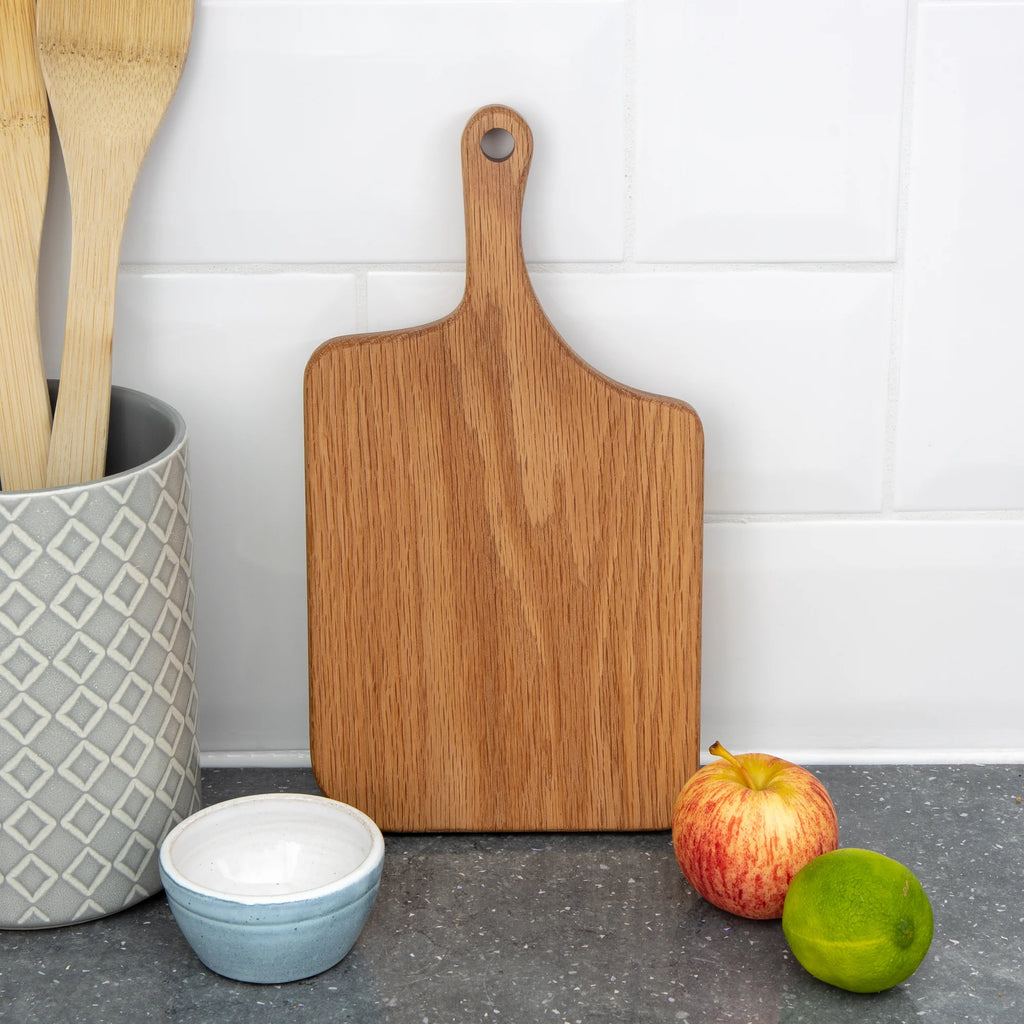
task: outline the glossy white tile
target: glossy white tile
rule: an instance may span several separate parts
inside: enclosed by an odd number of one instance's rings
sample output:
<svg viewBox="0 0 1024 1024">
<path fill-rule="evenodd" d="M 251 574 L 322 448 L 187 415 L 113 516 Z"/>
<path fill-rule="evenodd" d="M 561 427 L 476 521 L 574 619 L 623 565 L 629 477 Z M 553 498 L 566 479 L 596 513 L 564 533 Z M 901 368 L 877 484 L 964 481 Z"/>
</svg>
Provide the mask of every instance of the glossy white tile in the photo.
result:
<svg viewBox="0 0 1024 1024">
<path fill-rule="evenodd" d="M 891 324 L 892 277 L 887 273 L 835 274 L 772 271 L 752 273 L 684 273 L 612 275 L 547 274 L 536 277 L 537 293 L 562 334 L 583 358 L 607 375 L 637 388 L 681 398 L 695 406 L 704 423 L 706 452 L 706 509 L 709 513 L 877 511 L 881 500 L 886 386 Z"/>
<path fill-rule="evenodd" d="M 1024 658 L 1024 636 L 1018 626 L 1024 611 L 1024 522 L 710 524 L 706 529 L 702 717 L 705 746 L 716 738 L 732 749 L 831 751 L 836 758 L 864 759 L 873 750 L 1020 749 L 1023 702 L 1018 669 Z"/>
<path fill-rule="evenodd" d="M 575 351 L 598 370 L 628 385 L 688 400 L 702 417 L 706 438 L 706 506 L 708 513 L 877 511 L 881 503 L 892 284 L 889 273 L 832 274 L 776 271 L 736 273 L 696 272 L 678 273 L 535 273 L 534 287 L 552 322 Z M 368 310 L 372 329 L 393 329 L 425 322 L 451 311 L 461 294 L 461 274 L 377 274 L 368 277 Z"/>
<path fill-rule="evenodd" d="M 895 250 L 906 4 L 892 0 L 730 0 L 645 0 L 637 5 L 635 221 L 637 258 L 651 261 L 892 260 Z"/>
<path fill-rule="evenodd" d="M 367 275 L 367 317 L 370 331 L 398 330 L 430 322 L 445 316 L 454 310 L 463 295 L 465 275 L 462 271 L 452 272 L 372 272 Z"/>
<path fill-rule="evenodd" d="M 897 437 L 895 492 L 897 506 L 906 509 L 1024 509 L 1024 404 L 1020 399 L 1020 383 L 1024 376 L 1024 309 L 1019 298 L 1024 272 L 1024 193 L 1021 184 L 1024 161 L 1024 136 L 1017 113 L 1024 104 L 1024 4 L 922 4 L 918 16 L 912 147 L 908 175 L 908 216 L 905 280 L 905 324 Z"/>
<path fill-rule="evenodd" d="M 535 259 L 619 259 L 623 251 L 624 3 L 604 0 L 583 3 L 297 2 L 206 3 L 197 12 L 192 50 L 178 95 L 142 172 L 126 234 L 124 260 L 141 263 L 422 261 L 460 259 L 464 252 L 459 148 L 462 129 L 475 108 L 497 101 L 516 107 L 530 123 L 535 137 L 535 156 L 524 232 Z"/>
<path fill-rule="evenodd" d="M 190 432 L 197 605 L 198 683 L 201 703 L 200 742 L 205 750 L 300 749 L 308 747 L 302 379 L 305 362 L 322 340 L 355 330 L 355 282 L 346 275 L 298 274 L 122 275 L 115 331 L 114 382 L 153 393 L 180 409 Z"/>
</svg>

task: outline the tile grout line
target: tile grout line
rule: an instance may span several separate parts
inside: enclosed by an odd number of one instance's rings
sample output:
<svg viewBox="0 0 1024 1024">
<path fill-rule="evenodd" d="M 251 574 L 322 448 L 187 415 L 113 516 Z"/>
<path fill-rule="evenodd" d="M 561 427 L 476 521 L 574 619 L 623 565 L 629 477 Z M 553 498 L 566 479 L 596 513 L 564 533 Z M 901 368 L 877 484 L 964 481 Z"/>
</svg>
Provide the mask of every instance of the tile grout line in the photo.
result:
<svg viewBox="0 0 1024 1024">
<path fill-rule="evenodd" d="M 355 309 L 355 319 L 356 333 L 366 333 L 369 329 L 369 271 L 363 269 L 354 271 Z"/>
<path fill-rule="evenodd" d="M 705 526 L 716 525 L 852 525 L 875 524 L 882 526 L 904 524 L 944 524 L 1017 523 L 1024 521 L 1024 509 L 952 509 L 907 509 L 894 511 L 884 515 L 876 510 L 823 511 L 815 512 L 724 512 L 708 511 L 705 515 Z"/>
<path fill-rule="evenodd" d="M 896 251 L 893 272 L 890 338 L 882 476 L 882 516 L 893 517 L 897 511 L 896 486 L 900 397 L 906 323 L 905 306 L 906 261 L 909 201 L 909 180 L 913 141 L 913 104 L 916 81 L 916 65 L 918 0 L 907 0 L 907 18 L 904 57 L 904 74 L 900 134 L 896 221 Z"/>
<path fill-rule="evenodd" d="M 891 273 L 897 262 L 888 260 L 775 262 L 757 261 L 736 262 L 710 261 L 649 262 L 639 261 L 532 260 L 527 261 L 530 272 L 553 274 L 580 274 L 636 276 L 647 274 L 658 275 L 706 273 L 711 274 L 819 273 L 825 274 Z M 248 276 L 383 273 L 402 274 L 464 273 L 465 261 L 440 259 L 389 263 L 365 261 L 316 262 L 308 263 L 273 262 L 192 264 L 188 263 L 126 263 L 119 266 L 119 273 L 136 277 L 171 275 L 186 276 L 229 275 Z"/>
<path fill-rule="evenodd" d="M 636 228 L 636 219 L 634 195 L 636 166 L 637 48 L 638 0 L 630 0 L 625 8 L 623 105 L 624 181 L 623 204 L 623 236 L 622 257 L 619 267 L 631 266 L 634 261 Z"/>
</svg>

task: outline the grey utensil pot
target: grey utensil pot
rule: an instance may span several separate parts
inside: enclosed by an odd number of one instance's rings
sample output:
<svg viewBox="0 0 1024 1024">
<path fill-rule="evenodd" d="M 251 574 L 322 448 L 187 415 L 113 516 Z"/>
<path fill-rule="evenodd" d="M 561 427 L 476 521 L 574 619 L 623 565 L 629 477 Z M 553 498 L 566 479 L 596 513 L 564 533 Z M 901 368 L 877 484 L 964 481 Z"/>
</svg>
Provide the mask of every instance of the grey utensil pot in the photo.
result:
<svg viewBox="0 0 1024 1024">
<path fill-rule="evenodd" d="M 135 390 L 113 387 L 106 477 L 86 484 L 27 492 L 0 492 L 0 928 L 44 928 L 81 922 L 120 911 L 159 891 L 158 851 L 166 832 L 200 806 L 189 479 L 186 428 L 181 416 L 167 404 Z"/>
</svg>

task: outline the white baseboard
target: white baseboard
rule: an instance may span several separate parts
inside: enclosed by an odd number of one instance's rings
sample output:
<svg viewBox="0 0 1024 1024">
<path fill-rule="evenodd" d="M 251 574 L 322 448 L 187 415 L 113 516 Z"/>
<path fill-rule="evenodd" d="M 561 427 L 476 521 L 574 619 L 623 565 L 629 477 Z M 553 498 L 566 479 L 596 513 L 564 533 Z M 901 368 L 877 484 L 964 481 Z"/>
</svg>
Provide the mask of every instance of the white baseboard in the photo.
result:
<svg viewBox="0 0 1024 1024">
<path fill-rule="evenodd" d="M 879 748 L 833 749 L 789 749 L 763 751 L 801 765 L 930 765 L 953 764 L 1024 764 L 1024 748 L 991 749 L 983 748 L 953 748 L 933 749 Z M 700 762 L 705 765 L 714 759 L 705 751 Z"/>
<path fill-rule="evenodd" d="M 225 751 L 203 751 L 200 755 L 201 766 L 205 768 L 311 768 L 310 751 L 306 749 L 302 750 Z"/>
<path fill-rule="evenodd" d="M 843 750 L 829 749 L 805 749 L 764 751 L 801 765 L 962 764 L 1024 764 L 1024 748 L 994 749 L 981 748 L 925 749 L 881 749 L 860 748 Z M 201 752 L 201 765 L 208 768 L 257 768 L 311 768 L 310 750 L 223 751 Z M 706 751 L 701 758 L 701 764 L 710 762 L 712 758 Z"/>
</svg>

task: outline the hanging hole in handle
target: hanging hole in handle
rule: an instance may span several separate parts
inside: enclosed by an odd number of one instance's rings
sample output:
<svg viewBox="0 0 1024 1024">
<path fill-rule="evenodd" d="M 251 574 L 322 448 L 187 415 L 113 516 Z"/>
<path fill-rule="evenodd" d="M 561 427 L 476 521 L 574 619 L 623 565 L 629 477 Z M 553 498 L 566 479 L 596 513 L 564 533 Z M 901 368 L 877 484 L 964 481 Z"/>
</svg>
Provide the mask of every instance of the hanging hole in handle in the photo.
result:
<svg viewBox="0 0 1024 1024">
<path fill-rule="evenodd" d="M 480 146 L 485 156 L 493 162 L 503 162 L 511 156 L 515 148 L 515 140 L 511 133 L 505 129 L 496 127 L 489 130 L 482 136 Z"/>
</svg>

